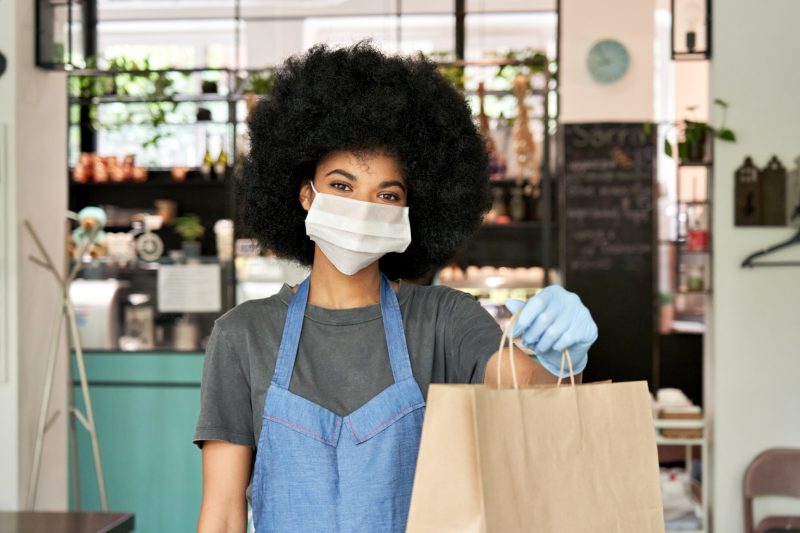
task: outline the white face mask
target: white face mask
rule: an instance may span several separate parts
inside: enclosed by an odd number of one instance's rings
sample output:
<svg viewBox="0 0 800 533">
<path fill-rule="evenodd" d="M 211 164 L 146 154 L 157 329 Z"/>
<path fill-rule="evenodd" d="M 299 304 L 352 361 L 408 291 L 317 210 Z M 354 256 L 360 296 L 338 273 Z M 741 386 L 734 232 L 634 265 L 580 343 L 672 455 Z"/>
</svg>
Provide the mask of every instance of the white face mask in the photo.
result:
<svg viewBox="0 0 800 533">
<path fill-rule="evenodd" d="M 408 215 L 408 207 L 404 207 L 356 200 L 335 195 L 316 192 L 312 181 L 311 186 L 315 196 L 305 221 L 306 233 L 319 247 L 325 255 L 338 270 L 347 275 L 352 275 L 376 261 L 385 254 L 392 252 L 403 253 L 411 242 L 411 233 Z"/>
</svg>

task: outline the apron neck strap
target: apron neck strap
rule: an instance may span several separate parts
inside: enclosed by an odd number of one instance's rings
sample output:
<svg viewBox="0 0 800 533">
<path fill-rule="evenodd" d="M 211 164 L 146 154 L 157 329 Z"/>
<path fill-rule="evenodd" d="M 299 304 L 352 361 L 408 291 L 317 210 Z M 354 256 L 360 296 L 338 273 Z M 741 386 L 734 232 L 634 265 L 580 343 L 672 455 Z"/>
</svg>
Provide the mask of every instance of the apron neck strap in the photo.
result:
<svg viewBox="0 0 800 533">
<path fill-rule="evenodd" d="M 305 311 L 307 305 L 310 280 L 310 275 L 298 287 L 289 304 L 273 376 L 272 384 L 288 390 L 299 345 Z M 381 286 L 380 303 L 388 352 L 392 371 L 395 382 L 399 382 L 413 377 L 399 304 L 391 284 L 386 277 L 381 275 Z"/>
<path fill-rule="evenodd" d="M 396 383 L 413 377 L 399 302 L 390 282 L 386 277 L 382 274 L 381 293 L 381 309 L 385 335 L 393 376 Z"/>
</svg>

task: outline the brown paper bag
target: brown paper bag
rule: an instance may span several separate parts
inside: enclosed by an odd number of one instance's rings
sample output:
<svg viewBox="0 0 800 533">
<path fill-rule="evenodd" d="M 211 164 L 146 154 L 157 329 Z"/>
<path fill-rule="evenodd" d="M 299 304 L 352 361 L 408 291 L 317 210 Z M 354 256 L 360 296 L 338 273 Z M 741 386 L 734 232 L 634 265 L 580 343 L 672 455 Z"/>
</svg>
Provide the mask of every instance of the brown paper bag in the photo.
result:
<svg viewBox="0 0 800 533">
<path fill-rule="evenodd" d="M 528 532 L 549 533 L 663 533 L 664 527 L 656 443 L 649 395 L 646 382 L 606 383 L 517 387 L 510 341 L 508 354 L 514 371 L 515 388 L 499 388 L 483 385 L 430 385 L 407 527 L 409 533 L 453 532 L 498 533 Z M 566 361 L 572 369 L 566 350 L 561 362 Z"/>
</svg>

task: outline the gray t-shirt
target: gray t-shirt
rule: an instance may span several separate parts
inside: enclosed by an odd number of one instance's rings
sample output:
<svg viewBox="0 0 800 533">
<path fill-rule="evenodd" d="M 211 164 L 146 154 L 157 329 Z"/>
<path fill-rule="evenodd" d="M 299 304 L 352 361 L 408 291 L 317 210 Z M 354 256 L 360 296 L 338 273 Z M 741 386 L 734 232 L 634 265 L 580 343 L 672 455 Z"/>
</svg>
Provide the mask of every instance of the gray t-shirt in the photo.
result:
<svg viewBox="0 0 800 533">
<path fill-rule="evenodd" d="M 202 448 L 204 440 L 221 440 L 256 448 L 261 430 L 261 417 L 268 385 L 271 381 L 289 303 L 294 293 L 285 283 L 277 295 L 241 303 L 217 319 L 208 341 L 200 390 L 200 414 L 192 441 Z M 350 309 L 330 309 L 308 304 L 289 390 L 342 416 L 350 414 L 393 383 L 380 304 Z M 497 350 L 502 332 L 492 316 L 469 294 L 448 287 L 412 285 L 401 281 L 397 293 L 414 377 L 426 397 L 430 383 L 482 383 L 487 361 Z M 249 485 L 245 494 L 250 501 Z"/>
<path fill-rule="evenodd" d="M 222 440 L 255 448 L 259 438 L 265 394 L 272 378 L 286 314 L 293 292 L 287 284 L 275 296 L 243 303 L 217 319 L 207 346 L 201 388 L 201 408 L 193 440 L 200 447 L 205 440 Z M 309 304 L 306 310 L 302 333 L 289 390 L 342 416 L 351 413 L 393 383 L 379 304 L 350 309 L 328 309 Z M 501 330 L 491 315 L 470 295 L 450 288 L 421 286 L 400 282 L 397 295 L 402 315 L 414 377 L 426 397 L 429 383 L 482 383 L 486 362 L 498 349 Z"/>
</svg>

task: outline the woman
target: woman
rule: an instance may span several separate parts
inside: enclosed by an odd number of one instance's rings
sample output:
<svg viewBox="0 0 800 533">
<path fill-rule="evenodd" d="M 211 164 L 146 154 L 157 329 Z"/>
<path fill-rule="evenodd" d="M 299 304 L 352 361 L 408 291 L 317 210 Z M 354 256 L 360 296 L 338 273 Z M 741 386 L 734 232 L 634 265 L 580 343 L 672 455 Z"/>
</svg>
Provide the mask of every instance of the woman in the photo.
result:
<svg viewBox="0 0 800 533">
<path fill-rule="evenodd" d="M 428 385 L 433 382 L 480 383 L 496 369 L 500 329 L 491 316 L 469 295 L 448 288 L 416 286 L 401 280 L 417 278 L 446 262 L 480 223 L 490 204 L 487 153 L 464 99 L 427 60 L 386 56 L 365 43 L 340 50 L 317 45 L 303 56 L 289 59 L 277 73 L 271 97 L 259 103 L 250 116 L 251 148 L 238 189 L 241 219 L 247 231 L 275 254 L 312 266 L 310 277 L 296 287 L 285 285 L 276 296 L 241 304 L 217 320 L 208 345 L 203 375 L 201 409 L 194 440 L 203 450 L 203 498 L 198 529 L 202 532 L 241 532 L 246 528 L 247 491 L 257 531 L 404 531 Z M 515 310 L 524 306 L 514 335 L 538 354 L 539 366 L 520 350 L 514 354 L 525 383 L 554 382 L 563 348 L 570 348 L 577 373 L 585 367 L 588 349 L 598 334 L 588 311 L 573 294 L 552 286 L 529 301 L 508 304 Z"/>
</svg>

